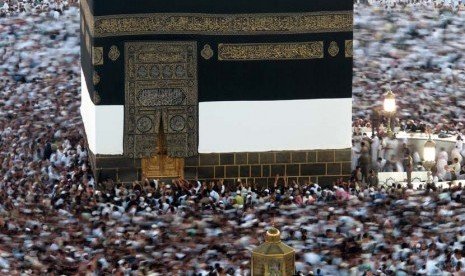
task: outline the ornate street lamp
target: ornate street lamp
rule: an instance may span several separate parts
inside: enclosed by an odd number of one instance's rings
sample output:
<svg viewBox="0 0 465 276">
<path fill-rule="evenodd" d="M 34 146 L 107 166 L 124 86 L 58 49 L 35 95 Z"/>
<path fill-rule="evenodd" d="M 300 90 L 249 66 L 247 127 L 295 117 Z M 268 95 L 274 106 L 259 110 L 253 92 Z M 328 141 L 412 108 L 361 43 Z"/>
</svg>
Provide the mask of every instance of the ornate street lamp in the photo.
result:
<svg viewBox="0 0 465 276">
<path fill-rule="evenodd" d="M 265 242 L 252 250 L 251 269 L 251 275 L 255 276 L 290 275 L 295 275 L 295 250 L 292 248 L 281 242 L 280 231 L 273 226 L 271 229 L 266 232 Z"/>
<path fill-rule="evenodd" d="M 396 110 L 396 105 L 395 96 L 393 92 L 389 89 L 389 91 L 385 94 L 384 101 L 384 111 L 386 114 L 388 118 L 387 127 L 387 133 L 389 137 L 392 137 L 393 131 L 392 133 L 391 124 L 391 117 L 395 114 Z"/>
<path fill-rule="evenodd" d="M 436 151 L 436 146 L 435 142 L 431 139 L 431 135 L 429 135 L 429 138 L 425 144 L 423 153 L 424 163 L 423 161 L 424 166 L 427 171 L 427 184 L 433 183 L 432 182 L 432 174 L 431 170 L 434 165 L 435 165 Z"/>
</svg>

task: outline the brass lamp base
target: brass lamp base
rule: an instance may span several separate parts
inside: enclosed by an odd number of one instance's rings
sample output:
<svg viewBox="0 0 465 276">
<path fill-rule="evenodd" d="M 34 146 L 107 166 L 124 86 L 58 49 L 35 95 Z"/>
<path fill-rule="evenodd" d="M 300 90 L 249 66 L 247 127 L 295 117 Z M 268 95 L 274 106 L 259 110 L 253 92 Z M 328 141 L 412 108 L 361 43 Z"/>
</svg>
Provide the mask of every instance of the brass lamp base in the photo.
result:
<svg viewBox="0 0 465 276">
<path fill-rule="evenodd" d="M 431 169 L 435 166 L 435 161 L 425 161 L 424 160 L 423 165 L 427 171 L 427 184 L 431 184 L 433 183 L 432 178 L 432 173 Z"/>
</svg>

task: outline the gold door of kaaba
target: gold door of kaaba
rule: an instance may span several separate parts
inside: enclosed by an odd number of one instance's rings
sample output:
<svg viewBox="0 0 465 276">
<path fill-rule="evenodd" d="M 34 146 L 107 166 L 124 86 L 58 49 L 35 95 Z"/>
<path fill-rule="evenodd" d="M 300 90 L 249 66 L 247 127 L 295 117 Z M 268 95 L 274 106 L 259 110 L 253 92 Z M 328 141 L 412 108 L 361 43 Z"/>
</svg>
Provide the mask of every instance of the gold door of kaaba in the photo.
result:
<svg viewBox="0 0 465 276">
<path fill-rule="evenodd" d="M 184 158 L 171 158 L 166 155 L 157 155 L 151 158 L 146 158 L 142 159 L 142 170 L 146 177 L 151 178 L 183 178 L 184 176 L 183 172 L 184 168 Z"/>
<path fill-rule="evenodd" d="M 124 154 L 129 157 L 142 159 L 142 170 L 149 177 L 182 177 L 183 167 L 183 158 L 196 155 L 198 146 L 198 108 L 197 51 L 196 42 L 126 42 L 125 47 L 125 118 L 124 141 Z"/>
<path fill-rule="evenodd" d="M 142 169 L 145 175 L 150 178 L 184 178 L 184 158 L 169 157 L 167 153 L 166 135 L 163 130 L 162 124 L 160 124 L 160 128 L 158 134 L 156 155 L 150 158 L 146 158 L 142 159 Z"/>
</svg>

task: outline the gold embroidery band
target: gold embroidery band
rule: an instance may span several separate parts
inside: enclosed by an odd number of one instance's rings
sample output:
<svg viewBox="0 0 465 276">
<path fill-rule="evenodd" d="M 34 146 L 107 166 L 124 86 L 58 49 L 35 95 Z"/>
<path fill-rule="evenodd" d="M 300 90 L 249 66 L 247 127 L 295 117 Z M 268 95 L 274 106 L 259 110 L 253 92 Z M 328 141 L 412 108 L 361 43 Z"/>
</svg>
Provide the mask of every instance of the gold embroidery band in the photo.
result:
<svg viewBox="0 0 465 276">
<path fill-rule="evenodd" d="M 82 11 L 90 32 L 95 37 L 103 37 L 150 34 L 194 34 L 217 35 L 246 35 L 304 33 L 353 32 L 353 11 L 314 12 L 302 13 L 251 14 L 201 14 L 163 13 L 116 15 L 93 17 L 85 0 L 82 0 Z"/>
<path fill-rule="evenodd" d="M 348 32 L 353 31 L 353 14 L 350 12 L 313 13 L 293 14 L 238 14 L 234 15 L 192 14 L 152 14 L 126 15 L 95 17 L 94 28 L 94 37 L 101 37 L 127 35 L 156 34 L 201 34 L 234 35 L 277 34 L 300 33 Z"/>
<path fill-rule="evenodd" d="M 345 57 L 349 58 L 353 57 L 353 40 L 346 40 L 345 43 Z"/>
<path fill-rule="evenodd" d="M 94 32 L 94 29 L 93 16 L 89 8 L 89 6 L 87 0 L 82 0 L 80 1 L 81 9 L 81 20 L 83 20 L 84 19 L 87 25 L 89 31 L 92 36 L 93 36 Z"/>
<path fill-rule="evenodd" d="M 286 60 L 309 59 L 318 59 L 324 57 L 324 49 L 322 41 L 316 41 L 314 42 L 282 43 L 271 43 L 249 44 L 219 44 L 218 49 L 218 60 L 229 61 L 269 60 Z"/>
</svg>

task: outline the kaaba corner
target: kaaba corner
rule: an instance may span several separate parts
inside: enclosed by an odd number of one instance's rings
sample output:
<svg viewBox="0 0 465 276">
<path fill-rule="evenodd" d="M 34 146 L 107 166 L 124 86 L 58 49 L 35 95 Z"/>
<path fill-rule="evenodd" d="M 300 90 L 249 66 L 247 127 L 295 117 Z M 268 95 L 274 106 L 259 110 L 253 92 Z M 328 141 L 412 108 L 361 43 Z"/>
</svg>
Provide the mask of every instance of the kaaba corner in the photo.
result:
<svg viewBox="0 0 465 276">
<path fill-rule="evenodd" d="M 199 0 L 152 1 L 148 0 L 81 0 L 81 45 L 82 91 L 81 110 L 92 167 L 98 182 L 108 178 L 124 183 L 140 180 L 143 175 L 154 178 L 223 179 L 232 183 L 239 178 L 265 185 L 273 182 L 276 174 L 285 175 L 300 182 L 310 180 L 325 185 L 350 174 L 352 95 L 352 76 L 353 2 L 348 0 L 316 1 L 292 0 L 253 1 Z"/>
</svg>

